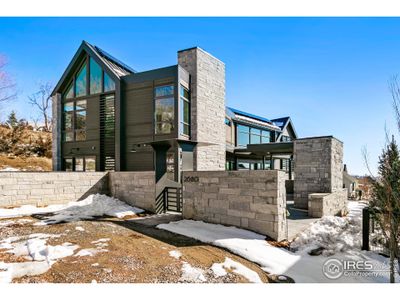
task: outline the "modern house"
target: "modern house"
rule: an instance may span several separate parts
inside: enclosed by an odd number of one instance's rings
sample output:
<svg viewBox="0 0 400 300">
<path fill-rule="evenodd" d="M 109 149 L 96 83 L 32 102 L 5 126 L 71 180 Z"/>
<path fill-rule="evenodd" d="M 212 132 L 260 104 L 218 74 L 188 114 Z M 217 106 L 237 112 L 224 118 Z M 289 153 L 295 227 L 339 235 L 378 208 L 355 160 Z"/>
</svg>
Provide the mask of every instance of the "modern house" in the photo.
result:
<svg viewBox="0 0 400 300">
<path fill-rule="evenodd" d="M 269 119 L 227 107 L 225 103 L 225 67 L 224 63 L 198 47 L 178 51 L 178 61 L 176 65 L 140 72 L 136 71 L 101 49 L 83 41 L 52 93 L 53 99 L 53 167 L 55 171 L 103 171 L 107 170 L 126 171 L 144 171 L 155 170 L 157 181 L 164 178 L 180 183 L 180 171 L 199 170 L 284 169 L 291 178 L 293 145 L 291 141 L 298 138 L 290 117 Z"/>
</svg>

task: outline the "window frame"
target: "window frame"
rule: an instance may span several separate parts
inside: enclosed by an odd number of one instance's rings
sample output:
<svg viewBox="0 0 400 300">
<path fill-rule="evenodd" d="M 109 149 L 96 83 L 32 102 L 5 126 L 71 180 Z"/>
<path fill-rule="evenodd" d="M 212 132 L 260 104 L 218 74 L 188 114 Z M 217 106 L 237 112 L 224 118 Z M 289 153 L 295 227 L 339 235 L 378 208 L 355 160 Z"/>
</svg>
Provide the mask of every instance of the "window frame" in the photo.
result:
<svg viewBox="0 0 400 300">
<path fill-rule="evenodd" d="M 86 100 L 80 99 L 75 99 L 71 101 L 65 101 L 63 104 L 62 128 L 62 140 L 64 143 L 81 142 L 86 141 L 87 121 L 87 105 L 88 101 L 85 99 Z M 76 115 L 81 112 L 85 112 L 85 123 L 84 128 L 81 128 L 77 129 L 77 125 L 76 121 L 77 119 Z M 72 128 L 68 130 L 66 130 L 65 125 L 66 125 L 65 120 L 65 116 L 67 115 L 71 115 L 71 122 Z M 86 101 L 86 107 L 83 109 L 76 109 L 77 105 L 76 103 L 82 101 Z M 73 103 L 73 109 L 69 111 L 64 111 L 64 106 L 69 103 Z M 79 133 L 85 132 L 85 139 L 79 140 L 77 140 L 77 132 L 81 132 Z M 73 137 L 73 139 L 68 141 L 67 142 L 66 137 L 67 133 L 72 133 Z"/>
<path fill-rule="evenodd" d="M 78 155 L 76 156 L 67 156 L 63 157 L 63 169 L 67 172 L 96 172 L 97 162 L 97 156 L 95 155 Z M 85 161 L 89 159 L 94 159 L 94 163 L 95 169 L 93 170 L 88 171 L 87 168 L 87 162 Z M 83 170 L 76 171 L 76 160 L 78 159 L 82 159 L 83 161 Z M 71 160 L 72 168 L 72 169 L 67 171 L 66 168 L 66 160 Z"/>
<path fill-rule="evenodd" d="M 184 86 L 184 85 L 180 84 L 179 87 L 179 108 L 180 112 L 179 117 L 179 134 L 184 136 L 186 137 L 190 137 L 191 133 L 191 108 L 190 93 L 189 89 Z M 185 113 L 184 106 L 185 102 L 188 106 L 188 122 L 185 122 Z M 187 91 L 188 98 L 185 97 L 181 92 L 182 90 Z M 187 135 L 184 131 L 186 125 L 187 127 L 188 132 Z"/>
<path fill-rule="evenodd" d="M 261 127 L 257 127 L 245 124 L 240 123 L 236 123 L 236 146 L 239 147 L 245 147 L 250 144 L 260 144 L 264 143 L 262 138 L 267 138 L 268 136 L 268 143 L 272 142 L 272 131 Z M 248 136 L 247 141 L 249 142 L 245 145 L 239 142 L 239 137 L 241 134 L 246 135 Z M 256 138 L 258 142 L 257 143 L 253 143 L 251 139 L 255 137 Z M 246 130 L 243 129 L 246 128 Z"/>
<path fill-rule="evenodd" d="M 176 129 L 176 118 L 175 113 L 176 107 L 176 87 L 174 83 L 169 83 L 171 84 L 166 84 L 154 86 L 153 91 L 153 102 L 154 114 L 153 118 L 154 122 L 154 135 L 160 136 L 165 135 L 170 135 L 174 133 Z M 157 118 L 157 109 L 156 111 L 158 101 L 166 100 L 167 99 L 172 99 L 172 107 L 173 111 L 172 112 L 173 119 L 170 121 L 158 121 Z M 166 86 L 171 87 L 172 85 L 172 94 L 163 95 L 159 96 L 156 96 L 156 90 L 157 88 L 168 87 Z M 160 124 L 169 124 L 171 125 L 171 129 L 170 131 L 165 133 L 157 131 L 159 123 Z"/>
</svg>

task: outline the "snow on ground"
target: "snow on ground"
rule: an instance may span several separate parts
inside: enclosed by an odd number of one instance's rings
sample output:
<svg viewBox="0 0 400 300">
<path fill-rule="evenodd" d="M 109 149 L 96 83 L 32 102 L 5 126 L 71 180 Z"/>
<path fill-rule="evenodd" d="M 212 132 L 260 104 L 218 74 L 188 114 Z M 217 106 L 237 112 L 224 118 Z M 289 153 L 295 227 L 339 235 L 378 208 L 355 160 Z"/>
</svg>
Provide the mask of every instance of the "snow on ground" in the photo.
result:
<svg viewBox="0 0 400 300">
<path fill-rule="evenodd" d="M 182 256 L 181 252 L 177 250 L 171 250 L 173 251 L 169 251 L 169 254 L 170 256 L 175 258 L 178 259 Z"/>
<path fill-rule="evenodd" d="M 54 215 L 44 217 L 44 220 L 34 224 L 37 225 L 43 225 L 54 224 L 62 222 L 70 222 L 74 221 L 92 219 L 95 217 L 106 215 L 107 216 L 122 218 L 126 216 L 132 216 L 145 211 L 137 207 L 133 207 L 115 198 L 109 197 L 105 195 L 97 194 L 95 195 L 91 195 L 82 201 L 70 202 L 64 205 L 50 205 L 46 207 L 38 207 L 30 205 L 25 205 L 20 207 L 9 209 L 0 209 L 0 218 L 10 218 L 26 216 L 34 214 L 45 214 L 50 213 Z"/>
<path fill-rule="evenodd" d="M 80 226 L 77 226 L 76 225 L 75 230 L 83 232 L 84 231 L 86 230 L 84 228 Z"/>
<path fill-rule="evenodd" d="M 327 278 L 323 272 L 323 264 L 332 257 L 341 260 L 368 260 L 375 264 L 387 263 L 387 259 L 374 253 L 360 250 L 361 210 L 364 204 L 356 202 L 349 202 L 349 214 L 346 218 L 334 217 L 325 217 L 312 224 L 293 244 L 299 249 L 294 253 L 281 248 L 274 247 L 265 241 L 265 236 L 247 230 L 202 222 L 203 221 L 184 220 L 158 225 L 157 228 L 184 235 L 216 246 L 225 248 L 236 254 L 260 265 L 266 272 L 277 275 L 286 275 L 299 282 L 389 282 L 389 274 L 385 273 L 378 277 L 358 276 L 343 276 L 334 280 Z M 321 246 L 327 248 L 320 256 L 312 256 L 308 254 L 309 250 Z"/>
<path fill-rule="evenodd" d="M 24 276 L 30 276 L 39 275 L 48 271 L 56 261 L 65 257 L 73 255 L 74 252 L 79 246 L 69 243 L 65 243 L 55 246 L 47 245 L 47 240 L 50 238 L 56 238 L 61 235 L 54 235 L 37 233 L 26 236 L 16 236 L 7 238 L 0 241 L 0 249 L 7 249 L 6 252 L 25 259 L 28 261 L 24 262 L 10 263 L 0 262 L 0 283 L 6 283 L 11 282 L 14 278 L 18 278 Z"/>
<path fill-rule="evenodd" d="M 80 250 L 79 252 L 74 255 L 75 256 L 79 257 L 84 256 L 93 256 L 101 252 L 108 252 L 108 249 L 103 249 L 108 246 L 108 242 L 107 244 L 106 242 L 110 241 L 110 238 L 102 238 L 95 241 L 90 242 L 96 246 L 96 248 L 89 248 Z"/>
<path fill-rule="evenodd" d="M 181 281 L 187 282 L 198 283 L 205 282 L 206 280 L 202 269 L 194 267 L 192 267 L 189 263 L 185 262 L 183 262 L 182 269 L 182 274 L 180 280 Z"/>
<path fill-rule="evenodd" d="M 262 283 L 262 281 L 259 276 L 256 272 L 248 268 L 242 264 L 231 259 L 226 257 L 224 262 L 222 263 L 214 263 L 211 268 L 215 275 L 215 277 L 218 277 L 225 276 L 227 273 L 225 269 L 229 269 L 233 272 L 242 276 L 246 278 L 249 282 L 254 283 Z"/>
<path fill-rule="evenodd" d="M 25 225 L 34 221 L 30 220 L 31 219 L 18 219 L 16 220 L 12 220 L 0 221 L 0 228 L 3 227 L 7 227 L 15 225 Z"/>
<path fill-rule="evenodd" d="M 0 168 L 0 172 L 10 172 L 21 171 L 21 169 L 19 169 L 11 167 L 5 166 L 7 167 L 5 167 L 1 169 Z"/>
</svg>

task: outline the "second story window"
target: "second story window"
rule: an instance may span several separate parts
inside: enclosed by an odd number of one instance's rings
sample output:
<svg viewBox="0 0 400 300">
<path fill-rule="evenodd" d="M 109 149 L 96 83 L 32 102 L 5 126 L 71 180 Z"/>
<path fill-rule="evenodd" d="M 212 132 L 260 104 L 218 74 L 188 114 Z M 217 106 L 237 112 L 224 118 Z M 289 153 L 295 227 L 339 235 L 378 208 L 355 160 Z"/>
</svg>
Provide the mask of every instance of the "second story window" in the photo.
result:
<svg viewBox="0 0 400 300">
<path fill-rule="evenodd" d="M 87 106 L 86 100 L 80 100 L 73 102 L 68 102 L 64 103 L 63 116 L 63 139 L 65 142 L 80 141 L 86 141 L 86 104 Z"/>
<path fill-rule="evenodd" d="M 174 128 L 174 85 L 166 85 L 164 86 L 155 87 L 154 95 L 155 97 L 154 102 L 155 100 L 155 134 L 169 134 L 173 132 Z"/>
<path fill-rule="evenodd" d="M 271 132 L 267 130 L 263 130 L 246 126 L 242 125 L 237 125 L 237 146 L 245 147 L 246 145 L 250 144 L 254 144 L 267 143 L 271 142 Z"/>
<path fill-rule="evenodd" d="M 281 139 L 281 142 L 290 142 L 291 140 L 290 136 L 283 135 Z"/>
<path fill-rule="evenodd" d="M 190 135 L 190 105 L 189 90 L 182 86 L 180 86 L 180 134 L 182 134 L 188 136 Z"/>
<path fill-rule="evenodd" d="M 76 77 L 75 84 L 75 97 L 87 96 L 87 78 L 86 63 L 85 63 L 78 72 Z"/>
</svg>

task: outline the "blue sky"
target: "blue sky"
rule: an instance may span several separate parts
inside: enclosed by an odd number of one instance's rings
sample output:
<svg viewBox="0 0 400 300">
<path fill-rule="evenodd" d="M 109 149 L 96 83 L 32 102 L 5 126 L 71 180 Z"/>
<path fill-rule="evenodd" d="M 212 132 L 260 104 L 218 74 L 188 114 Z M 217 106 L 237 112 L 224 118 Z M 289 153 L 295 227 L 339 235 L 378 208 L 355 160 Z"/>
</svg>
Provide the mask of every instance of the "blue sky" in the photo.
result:
<svg viewBox="0 0 400 300">
<path fill-rule="evenodd" d="M 388 82 L 392 75 L 400 73 L 400 18 L 143 18 L 0 18 L 0 52 L 9 58 L 8 69 L 17 81 L 19 93 L 18 100 L 2 106 L 0 113 L 2 120 L 11 109 L 15 109 L 19 117 L 32 118 L 35 114 L 26 97 L 34 92 L 39 81 L 57 82 L 83 39 L 102 48 L 135 69 L 141 71 L 176 64 L 177 50 L 198 45 L 226 63 L 227 105 L 270 118 L 291 115 L 299 136 L 333 135 L 344 142 L 345 160 L 351 173 L 363 175 L 367 172 L 361 156 L 361 147 L 366 146 L 369 152 L 371 165 L 375 171 L 377 159 L 384 144 L 384 131 L 385 123 L 391 133 L 396 133 Z"/>
</svg>

